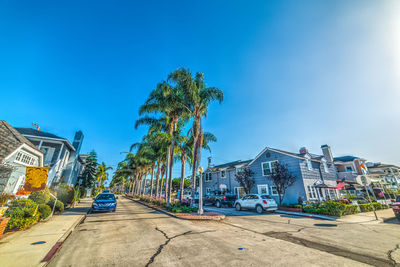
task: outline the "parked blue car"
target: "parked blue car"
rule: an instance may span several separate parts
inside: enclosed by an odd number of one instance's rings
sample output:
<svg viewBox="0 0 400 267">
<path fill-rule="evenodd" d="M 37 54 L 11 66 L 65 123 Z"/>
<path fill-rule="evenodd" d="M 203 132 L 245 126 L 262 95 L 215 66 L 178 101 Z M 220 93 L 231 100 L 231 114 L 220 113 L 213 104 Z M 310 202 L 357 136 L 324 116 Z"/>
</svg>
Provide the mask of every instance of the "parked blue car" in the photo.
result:
<svg viewBox="0 0 400 267">
<path fill-rule="evenodd" d="M 92 210 L 93 212 L 98 211 L 110 211 L 115 212 L 117 205 L 117 201 L 118 197 L 115 197 L 115 195 L 111 193 L 101 193 L 95 198 L 93 198 L 94 200 L 92 204 Z"/>
</svg>

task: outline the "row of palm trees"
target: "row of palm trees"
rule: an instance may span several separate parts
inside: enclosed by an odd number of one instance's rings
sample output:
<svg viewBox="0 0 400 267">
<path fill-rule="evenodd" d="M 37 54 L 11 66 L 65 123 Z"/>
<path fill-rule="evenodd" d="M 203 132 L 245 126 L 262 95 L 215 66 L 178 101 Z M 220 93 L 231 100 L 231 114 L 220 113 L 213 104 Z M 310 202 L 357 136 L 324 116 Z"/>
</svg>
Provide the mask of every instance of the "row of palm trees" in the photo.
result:
<svg viewBox="0 0 400 267">
<path fill-rule="evenodd" d="M 191 182 L 193 195 L 195 194 L 197 169 L 200 163 L 202 148 L 210 150 L 209 143 L 217 140 L 214 135 L 203 130 L 203 119 L 207 116 L 209 104 L 214 101 L 222 102 L 224 98 L 223 92 L 219 88 L 206 86 L 203 73 L 192 74 L 188 69 L 182 68 L 169 74 L 167 80 L 160 82 L 150 94 L 145 102 L 139 109 L 140 118 L 135 122 L 135 128 L 142 126 L 147 126 L 147 133 L 140 142 L 133 144 L 124 161 L 120 162 L 113 178 L 114 184 L 127 185 L 131 194 L 142 195 L 146 193 L 146 178 L 150 173 L 150 187 L 147 193 L 152 197 L 160 198 L 165 196 L 169 206 L 171 203 L 173 166 L 176 161 L 181 161 L 181 174 L 180 191 L 184 190 L 185 169 L 187 162 L 191 167 L 192 173 Z M 184 194 L 180 194 L 181 201 Z"/>
</svg>

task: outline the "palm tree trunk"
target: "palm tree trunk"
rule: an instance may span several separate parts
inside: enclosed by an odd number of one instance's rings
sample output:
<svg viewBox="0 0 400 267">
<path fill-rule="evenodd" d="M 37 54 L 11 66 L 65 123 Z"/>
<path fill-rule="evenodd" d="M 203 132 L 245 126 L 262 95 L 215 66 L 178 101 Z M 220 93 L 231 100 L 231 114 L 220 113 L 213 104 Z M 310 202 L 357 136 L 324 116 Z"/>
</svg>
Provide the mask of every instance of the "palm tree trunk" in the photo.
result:
<svg viewBox="0 0 400 267">
<path fill-rule="evenodd" d="M 186 155 L 184 154 L 183 153 L 181 161 L 182 165 L 181 170 L 181 177 L 180 188 L 180 192 L 179 199 L 181 203 L 183 200 L 183 195 L 185 174 Z"/>
<path fill-rule="evenodd" d="M 161 177 L 160 190 L 159 195 L 160 199 L 162 197 L 162 193 L 164 185 L 164 175 L 166 167 L 166 165 L 164 162 L 163 167 L 161 173 Z"/>
<path fill-rule="evenodd" d="M 150 197 L 154 196 L 153 195 L 153 181 L 154 175 L 155 163 L 152 164 L 151 173 L 151 177 L 150 192 Z"/>
<path fill-rule="evenodd" d="M 141 195 L 145 195 L 146 184 L 147 170 L 144 174 L 143 180 L 143 184 L 142 193 Z"/>
<path fill-rule="evenodd" d="M 159 161 L 157 161 L 157 165 L 156 180 L 156 184 L 155 197 L 158 198 L 159 186 L 160 171 L 162 170 L 160 170 L 161 162 Z"/>
<path fill-rule="evenodd" d="M 173 160 L 175 144 L 175 137 L 176 125 L 177 121 L 174 121 L 173 124 L 172 137 L 170 155 L 170 161 L 169 170 L 168 189 L 168 206 L 172 205 L 171 204 L 172 183 L 172 176 Z"/>
<path fill-rule="evenodd" d="M 194 146 L 193 150 L 193 159 L 192 176 L 192 192 L 191 197 L 192 195 L 191 202 L 191 206 L 193 207 L 195 204 L 195 199 L 196 185 L 196 181 L 197 163 L 197 138 L 195 138 Z"/>
</svg>

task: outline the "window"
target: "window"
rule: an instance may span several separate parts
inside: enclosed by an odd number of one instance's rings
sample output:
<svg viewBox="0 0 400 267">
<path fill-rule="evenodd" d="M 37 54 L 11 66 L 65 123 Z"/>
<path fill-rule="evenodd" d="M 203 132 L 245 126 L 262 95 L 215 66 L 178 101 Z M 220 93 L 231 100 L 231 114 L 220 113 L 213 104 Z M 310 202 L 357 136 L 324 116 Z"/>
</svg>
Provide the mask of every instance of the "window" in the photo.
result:
<svg viewBox="0 0 400 267">
<path fill-rule="evenodd" d="M 269 194 L 268 189 L 268 185 L 260 185 L 256 186 L 258 187 L 258 194 L 267 194 L 267 195 Z"/>
<path fill-rule="evenodd" d="M 312 164 L 311 160 L 309 156 L 307 156 L 306 159 L 306 163 L 308 170 L 312 170 Z"/>
<path fill-rule="evenodd" d="M 237 168 L 236 169 L 236 173 L 239 173 L 243 171 L 243 168 L 241 167 Z"/>
<path fill-rule="evenodd" d="M 33 166 L 37 164 L 37 158 L 26 153 L 21 151 L 19 151 L 16 157 L 15 161 L 29 166 Z"/>
<path fill-rule="evenodd" d="M 328 173 L 329 171 L 328 166 L 325 160 L 322 161 L 322 162 L 325 173 Z"/>
<path fill-rule="evenodd" d="M 244 188 L 242 187 L 236 187 L 234 188 L 235 194 L 235 195 L 239 198 L 243 197 L 245 194 Z"/>
<path fill-rule="evenodd" d="M 271 174 L 273 171 L 273 167 L 274 169 L 275 163 L 276 165 L 278 161 L 272 161 L 268 162 L 263 162 L 262 165 L 263 176 L 265 176 Z"/>
<path fill-rule="evenodd" d="M 274 195 L 278 195 L 278 192 L 276 186 L 271 186 L 271 194 Z"/>
<path fill-rule="evenodd" d="M 346 172 L 353 172 L 353 168 L 350 166 L 346 166 L 345 168 Z"/>
<path fill-rule="evenodd" d="M 226 170 L 222 170 L 221 173 L 221 178 L 226 178 Z"/>
<path fill-rule="evenodd" d="M 211 193 L 211 189 L 207 187 L 206 189 L 206 193 L 209 194 Z"/>
<path fill-rule="evenodd" d="M 326 189 L 325 194 L 327 199 L 332 200 L 336 200 L 337 198 L 336 194 L 336 190 L 334 189 Z"/>
<path fill-rule="evenodd" d="M 313 186 L 307 186 L 308 190 L 308 193 L 309 199 L 317 199 L 318 197 L 316 190 L 317 189 Z"/>
<path fill-rule="evenodd" d="M 212 173 L 206 173 L 205 176 L 205 181 L 207 182 L 212 180 Z"/>
</svg>

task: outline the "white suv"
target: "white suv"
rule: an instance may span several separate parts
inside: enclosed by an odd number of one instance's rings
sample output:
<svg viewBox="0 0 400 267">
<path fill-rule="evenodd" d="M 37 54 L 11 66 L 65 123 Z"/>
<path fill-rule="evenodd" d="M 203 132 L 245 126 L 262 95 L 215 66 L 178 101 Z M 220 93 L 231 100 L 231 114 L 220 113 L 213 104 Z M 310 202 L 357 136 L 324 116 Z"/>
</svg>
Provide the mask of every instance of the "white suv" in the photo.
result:
<svg viewBox="0 0 400 267">
<path fill-rule="evenodd" d="M 243 197 L 235 201 L 234 206 L 235 207 L 237 211 L 239 211 L 243 209 L 255 209 L 257 213 L 262 213 L 264 210 L 269 211 L 273 211 L 277 210 L 277 204 L 274 199 L 267 195 L 257 194 L 248 194 Z"/>
</svg>

